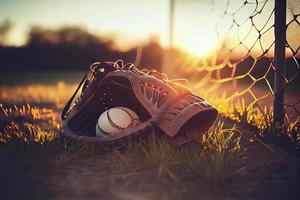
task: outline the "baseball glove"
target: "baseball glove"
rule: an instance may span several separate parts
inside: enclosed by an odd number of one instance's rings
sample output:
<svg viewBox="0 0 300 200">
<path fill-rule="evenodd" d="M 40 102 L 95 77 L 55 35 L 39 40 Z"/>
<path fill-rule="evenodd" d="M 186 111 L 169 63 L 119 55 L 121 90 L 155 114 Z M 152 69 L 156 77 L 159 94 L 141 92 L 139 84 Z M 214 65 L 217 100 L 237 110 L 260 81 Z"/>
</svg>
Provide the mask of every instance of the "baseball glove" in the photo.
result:
<svg viewBox="0 0 300 200">
<path fill-rule="evenodd" d="M 138 136 L 147 134 L 153 130 L 158 134 L 166 136 L 167 141 L 172 145 L 178 146 L 193 140 L 206 132 L 212 126 L 218 115 L 217 110 L 208 104 L 205 100 L 191 92 L 184 84 L 184 79 L 168 80 L 166 75 L 155 70 L 139 70 L 132 64 L 123 65 L 121 60 L 116 62 L 98 62 L 91 65 L 90 71 L 86 73 L 74 94 L 67 103 L 61 115 L 62 121 L 61 133 L 68 138 L 85 142 L 111 142 L 116 141 L 133 136 Z M 126 107 L 136 112 L 141 121 L 138 125 L 121 130 L 119 133 L 104 135 L 100 137 L 96 136 L 95 126 L 101 113 L 110 108 L 120 106 Z M 82 85 L 82 91 L 77 100 L 73 104 L 73 101 Z"/>
</svg>

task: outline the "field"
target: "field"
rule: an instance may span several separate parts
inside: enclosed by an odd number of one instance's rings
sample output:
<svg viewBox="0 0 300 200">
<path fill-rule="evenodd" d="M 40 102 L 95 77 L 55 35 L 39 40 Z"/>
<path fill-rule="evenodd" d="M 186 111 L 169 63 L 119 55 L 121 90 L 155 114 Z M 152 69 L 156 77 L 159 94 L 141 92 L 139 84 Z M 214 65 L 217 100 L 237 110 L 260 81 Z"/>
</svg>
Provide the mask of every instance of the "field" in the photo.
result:
<svg viewBox="0 0 300 200">
<path fill-rule="evenodd" d="M 263 111 L 248 110 L 242 100 L 239 104 L 229 105 L 213 97 L 207 100 L 218 108 L 221 114 L 213 127 L 196 142 L 177 148 L 169 147 L 164 140 L 159 140 L 153 133 L 149 133 L 148 139 L 141 141 L 129 141 L 117 146 L 84 144 L 72 142 L 59 136 L 60 113 L 65 103 L 76 87 L 73 80 L 79 80 L 80 75 L 74 73 L 66 82 L 55 80 L 48 76 L 33 80 L 36 76 L 32 74 L 31 78 L 17 84 L 16 81 L 6 82 L 1 79 L 6 86 L 0 86 L 0 138 L 1 142 L 0 151 L 1 160 L 0 165 L 0 193 L 3 199 L 124 199 L 132 200 L 141 199 L 268 199 L 297 199 L 300 194 L 298 188 L 300 184 L 300 163 L 299 158 L 293 151 L 289 152 L 271 143 L 265 143 L 260 136 L 269 132 L 271 119 L 271 109 L 267 105 Z M 297 134 L 290 123 L 283 131 L 292 135 Z M 281 137 L 282 141 L 289 141 L 283 139 L 289 136 L 285 134 Z"/>
</svg>

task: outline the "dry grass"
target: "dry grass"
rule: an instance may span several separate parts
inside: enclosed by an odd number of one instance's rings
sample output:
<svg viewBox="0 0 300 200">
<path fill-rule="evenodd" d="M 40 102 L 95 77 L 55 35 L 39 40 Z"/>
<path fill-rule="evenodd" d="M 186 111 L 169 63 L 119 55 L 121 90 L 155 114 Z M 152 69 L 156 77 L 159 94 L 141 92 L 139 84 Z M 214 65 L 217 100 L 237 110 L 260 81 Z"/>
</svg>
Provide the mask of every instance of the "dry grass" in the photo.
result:
<svg viewBox="0 0 300 200">
<path fill-rule="evenodd" d="M 297 160 L 284 156 L 272 147 L 254 143 L 239 144 L 244 132 L 235 125 L 229 127 L 219 120 L 198 142 L 178 148 L 172 148 L 163 140 L 159 140 L 151 133 L 147 142 L 135 142 L 103 151 L 102 146 L 70 142 L 66 140 L 57 140 L 59 124 L 57 112 L 74 90 L 74 86 L 69 86 L 61 83 L 54 86 L 36 86 L 10 87 L 0 88 L 0 101 L 4 103 L 0 107 L 0 142 L 5 144 L 6 150 L 0 152 L 4 155 L 16 156 L 21 162 L 20 166 L 29 170 L 32 178 L 37 179 L 44 187 L 41 193 L 45 191 L 50 192 L 55 197 L 78 198 L 86 198 L 95 195 L 95 199 L 100 196 L 112 199 L 138 197 L 152 199 L 238 199 L 246 198 L 251 199 L 274 197 L 279 193 L 272 189 L 273 185 L 282 194 L 289 195 L 293 198 L 298 195 L 294 187 L 297 182 L 299 164 Z M 218 108 L 223 115 L 240 123 L 251 124 L 258 128 L 261 134 L 268 134 L 272 119 L 271 108 L 260 109 L 248 105 L 242 100 L 235 104 L 222 98 L 211 97 L 207 100 Z M 291 124 L 280 129 L 282 133 L 298 134 Z M 0 169 L 1 173 L 10 175 L 5 168 Z M 263 182 L 268 182 L 270 186 L 266 187 Z M 31 102 L 31 104 L 22 105 L 23 102 Z M 293 185 L 288 189 L 283 185 Z M 46 197 L 38 193 L 38 198 Z M 51 107 L 46 108 L 44 104 L 48 105 L 50 103 Z M 31 192 L 32 188 L 28 188 L 26 192 Z M 17 176 L 14 181 L 20 181 Z M 10 165 L 14 168 L 15 162 Z M 12 176 L 7 176 L 13 180 Z"/>
<path fill-rule="evenodd" d="M 5 107 L 0 103 L 0 117 L 1 121 L 0 132 L 0 141 L 6 143 L 13 141 L 22 141 L 26 143 L 30 143 L 32 142 L 39 143 L 43 143 L 51 141 L 57 137 L 57 131 L 59 127 L 59 123 L 57 120 L 57 116 L 52 109 L 32 107 L 29 104 L 21 106 Z"/>
<path fill-rule="evenodd" d="M 46 198 L 44 192 L 51 194 L 50 198 L 80 199 L 85 198 L 96 199 L 100 196 L 106 199 L 131 198 L 137 197 L 155 199 L 238 199 L 245 197 L 252 199 L 267 197 L 274 197 L 272 190 L 268 188 L 264 188 L 266 196 L 260 192 L 264 181 L 268 181 L 272 187 L 279 183 L 290 185 L 298 178 L 297 170 L 299 166 L 295 160 L 291 159 L 280 161 L 281 155 L 273 152 L 263 146 L 254 151 L 250 147 L 239 145 L 241 134 L 235 126 L 231 128 L 224 128 L 224 124 L 219 122 L 198 142 L 178 148 L 172 148 L 163 140 L 159 140 L 151 133 L 148 142 L 133 142 L 105 152 L 99 146 L 79 143 L 71 143 L 65 140 L 51 140 L 56 136 L 54 132 L 44 130 L 37 124 L 41 117 L 37 117 L 34 125 L 29 123 L 22 129 L 22 133 L 17 138 L 7 140 L 6 144 L 9 150 L 16 159 L 21 161 L 20 166 L 28 170 L 33 181 L 38 180 L 39 185 L 29 185 L 25 191 L 31 199 L 33 194 L 37 199 Z M 283 164 L 289 166 L 288 171 L 293 173 L 285 178 L 268 180 L 269 178 L 284 172 L 276 169 Z M 20 132 L 20 128 L 8 128 L 18 126 L 9 124 L 3 129 L 13 136 Z M 288 194 L 293 197 L 297 194 L 295 189 L 279 187 L 278 191 L 283 194 Z M 4 169 L 0 169 L 1 173 L 6 173 L 10 182 L 15 178 Z M 13 169 L 15 164 L 6 161 L 6 165 Z M 16 176 L 15 181 L 24 182 Z M 13 141 L 21 141 L 25 142 L 19 143 Z M 254 159 L 256 164 L 252 167 Z M 264 152 L 265 156 L 260 155 Z M 35 190 L 36 187 L 42 188 Z M 271 163 L 265 160 L 273 161 Z"/>
<path fill-rule="evenodd" d="M 51 131 L 47 132 L 43 130 L 37 125 L 26 122 L 23 123 L 22 127 L 14 122 L 12 121 L 11 123 L 4 128 L 3 132 L 0 133 L 0 141 L 6 143 L 10 142 L 11 141 L 22 140 L 26 143 L 35 142 L 40 143 L 42 144 L 46 142 L 51 141 L 55 138 L 57 134 L 55 132 Z"/>
<path fill-rule="evenodd" d="M 65 82 L 61 81 L 54 85 L 43 85 L 37 84 L 22 86 L 4 86 L 0 87 L 0 102 L 14 104 L 20 103 L 24 103 L 24 102 L 33 104 L 36 103 L 54 104 L 56 107 L 61 108 L 63 107 L 65 102 L 66 102 L 76 89 L 77 85 L 73 84 L 73 85 L 66 84 Z"/>
</svg>

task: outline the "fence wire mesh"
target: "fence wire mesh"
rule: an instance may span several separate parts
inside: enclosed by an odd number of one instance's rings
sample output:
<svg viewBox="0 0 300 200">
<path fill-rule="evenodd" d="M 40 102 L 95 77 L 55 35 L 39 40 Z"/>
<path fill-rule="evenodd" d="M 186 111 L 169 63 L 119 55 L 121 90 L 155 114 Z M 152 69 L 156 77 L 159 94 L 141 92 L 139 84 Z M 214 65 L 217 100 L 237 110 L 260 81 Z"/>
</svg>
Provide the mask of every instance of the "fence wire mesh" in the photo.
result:
<svg viewBox="0 0 300 200">
<path fill-rule="evenodd" d="M 234 0 L 220 1 L 212 0 L 210 4 L 209 14 L 213 13 L 218 15 L 218 19 L 214 25 L 214 31 L 218 39 L 219 47 L 214 50 L 210 55 L 196 58 L 186 55 L 182 57 L 174 58 L 172 65 L 179 71 L 183 71 L 191 77 L 194 77 L 192 87 L 221 111 L 226 116 L 240 122 L 246 122 L 255 126 L 262 130 L 271 126 L 273 118 L 273 107 L 274 101 L 278 102 L 283 105 L 285 113 L 284 119 L 288 127 L 288 130 L 297 129 L 299 133 L 300 105 L 299 81 L 300 67 L 299 68 L 300 55 L 299 51 L 300 45 L 300 2 L 294 1 L 287 1 L 286 38 L 285 55 L 286 67 L 285 74 L 280 73 L 274 64 L 275 39 L 274 34 L 274 10 L 275 0 L 266 0 L 262 1 L 256 0 Z M 283 102 L 275 98 L 274 87 L 274 75 L 276 74 L 283 78 L 284 100 Z M 192 1 L 177 1 L 176 10 L 185 9 L 182 5 Z M 208 23 L 213 21 L 211 16 L 207 16 L 206 21 Z"/>
</svg>

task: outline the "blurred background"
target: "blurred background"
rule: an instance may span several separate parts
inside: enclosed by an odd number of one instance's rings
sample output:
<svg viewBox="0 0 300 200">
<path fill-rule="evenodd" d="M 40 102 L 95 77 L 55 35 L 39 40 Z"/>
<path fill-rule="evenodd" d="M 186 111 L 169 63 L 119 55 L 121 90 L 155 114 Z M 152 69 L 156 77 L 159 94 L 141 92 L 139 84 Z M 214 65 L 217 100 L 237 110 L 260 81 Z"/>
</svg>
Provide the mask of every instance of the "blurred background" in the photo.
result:
<svg viewBox="0 0 300 200">
<path fill-rule="evenodd" d="M 266 21 L 275 6 L 273 1 L 262 1 L 258 3 L 259 7 L 264 6 L 263 12 L 256 16 L 254 21 L 249 20 L 245 23 L 241 23 L 249 18 L 256 6 L 256 1 L 250 1 L 237 12 L 240 6 L 245 4 L 243 0 L 230 0 L 228 7 L 226 1 L 184 0 L 155 0 L 149 1 L 127 0 L 113 0 L 109 1 L 99 0 L 76 1 L 67 0 L 57 1 L 43 0 L 39 1 L 31 0 L 1 0 L 0 27 L 1 63 L 1 69 L 7 71 L 14 69 L 32 70 L 77 69 L 84 69 L 92 62 L 96 60 L 109 60 L 122 59 L 128 62 L 134 62 L 138 47 L 142 47 L 141 65 L 155 67 L 162 65 L 163 52 L 166 48 L 173 47 L 198 57 L 210 56 L 220 50 L 225 54 L 221 44 L 225 38 L 230 41 L 231 46 L 238 45 L 243 36 L 247 34 L 250 29 L 254 29 L 251 23 L 255 23 L 258 27 L 266 24 L 266 29 L 273 25 L 273 19 Z M 258 36 L 256 31 L 252 30 L 247 39 L 242 41 L 246 47 L 236 48 L 233 56 L 237 58 L 246 53 Z M 298 29 L 289 31 L 288 37 L 294 43 L 299 42 Z M 262 41 L 265 48 L 273 42 L 271 31 Z M 299 8 L 299 2 L 295 0 L 288 4 L 296 13 Z M 231 30 L 228 34 L 228 30 L 232 25 L 242 24 L 238 30 Z M 229 14 L 235 11 L 235 21 L 229 16 L 223 16 L 225 11 Z M 260 49 L 258 45 L 253 48 L 253 54 L 259 54 Z M 236 34 L 241 35 L 237 39 Z"/>
<path fill-rule="evenodd" d="M 149 1 L 127 0 L 113 0 L 109 1 L 99 0 L 76 1 L 66 0 L 57 1 L 43 0 L 38 1 L 32 0 L 0 0 L 1 5 L 0 20 L 0 65 L 2 73 L 23 71 L 28 72 L 36 71 L 85 70 L 94 61 L 116 60 L 121 59 L 127 62 L 137 63 L 143 67 L 161 69 L 168 72 L 172 76 L 176 71 L 180 73 L 185 71 L 186 65 L 182 60 L 173 62 L 179 54 L 190 61 L 189 66 L 195 62 L 217 56 L 220 62 L 230 51 L 230 59 L 242 59 L 250 49 L 253 56 L 261 55 L 266 49 L 270 48 L 269 56 L 274 55 L 270 46 L 274 40 L 273 31 L 267 29 L 273 29 L 273 16 L 268 19 L 274 8 L 274 1 L 251 1 L 233 0 L 229 1 L 199 0 L 153 0 Z M 299 27 L 290 27 L 287 36 L 293 47 L 297 48 L 299 44 Z M 292 18 L 299 10 L 299 0 L 288 1 L 289 10 L 288 17 Z M 266 30 L 268 30 L 257 43 L 253 44 L 256 39 Z M 254 14 L 253 10 L 258 12 L 254 19 L 248 17 Z M 226 39 L 228 46 L 223 46 Z M 166 53 L 172 48 L 173 52 Z M 231 28 L 237 26 L 236 30 Z"/>
<path fill-rule="evenodd" d="M 151 0 L 147 1 L 131 0 L 62 0 L 58 1 L 44 0 L 0 0 L 0 99 L 5 102 L 23 100 L 29 101 L 56 98 L 58 89 L 62 91 L 62 96 L 69 96 L 69 90 L 65 87 L 76 85 L 80 80 L 83 74 L 94 61 L 114 61 L 119 59 L 136 64 L 141 68 L 156 69 L 167 73 L 170 78 L 177 78 L 182 77 L 190 80 L 192 89 L 218 107 L 220 100 L 242 100 L 251 103 L 259 103 L 270 106 L 273 101 L 273 88 L 274 67 L 273 62 L 275 38 L 274 33 L 274 0 Z M 296 102 L 295 98 L 299 93 L 299 83 L 300 7 L 299 0 L 287 0 L 286 60 L 287 64 L 285 79 L 288 84 L 285 85 L 287 96 L 286 100 Z M 53 97 L 44 97 L 43 91 L 53 92 Z"/>
<path fill-rule="evenodd" d="M 87 70 L 89 65 L 96 61 L 113 61 L 118 59 L 122 59 L 126 62 L 134 62 L 136 57 L 138 46 L 143 48 L 141 61 L 141 65 L 157 67 L 161 65 L 163 52 L 163 46 L 166 42 L 166 36 L 168 28 L 168 1 L 145 1 L 131 0 L 119 1 L 115 0 L 109 1 L 100 0 L 76 1 L 67 0 L 57 1 L 44 0 L 40 1 L 31 0 L 27 1 L 17 0 L 0 0 L 0 55 L 2 78 L 1 83 L 12 83 L 23 82 L 22 80 L 3 77 L 4 73 L 10 76 L 13 71 L 13 76 L 17 76 L 20 71 L 23 77 L 23 72 L 27 73 L 31 76 L 37 71 L 42 76 L 46 73 L 54 79 L 49 81 L 56 81 L 61 71 L 65 71 L 64 75 L 70 76 L 70 78 L 75 75 L 77 70 Z M 30 81 L 34 79 L 39 77 L 30 77 Z"/>
</svg>

